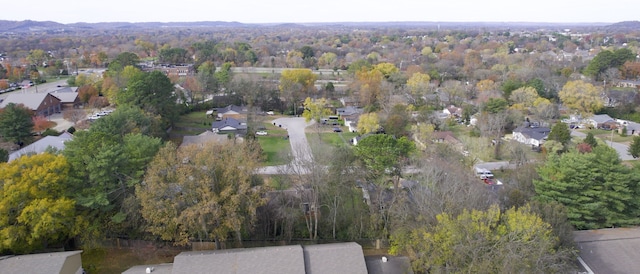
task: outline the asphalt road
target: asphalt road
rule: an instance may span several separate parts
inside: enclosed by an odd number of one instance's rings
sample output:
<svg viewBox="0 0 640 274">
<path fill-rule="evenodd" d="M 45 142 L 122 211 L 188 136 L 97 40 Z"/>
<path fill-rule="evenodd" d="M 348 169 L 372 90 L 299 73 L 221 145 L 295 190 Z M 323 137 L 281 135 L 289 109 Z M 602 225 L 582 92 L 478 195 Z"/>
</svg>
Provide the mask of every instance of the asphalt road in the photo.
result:
<svg viewBox="0 0 640 274">
<path fill-rule="evenodd" d="M 294 160 L 289 165 L 279 166 L 270 166 L 261 168 L 257 173 L 264 174 L 278 174 L 282 173 L 286 170 L 291 170 L 292 168 L 297 172 L 305 173 L 306 172 L 303 167 L 305 162 L 310 162 L 312 159 L 311 149 L 307 140 L 305 132 L 306 127 L 313 124 L 313 122 L 306 123 L 305 118 L 300 117 L 280 118 L 271 121 L 277 125 L 280 125 L 287 130 Z M 293 170 L 285 173 L 295 172 Z"/>
<path fill-rule="evenodd" d="M 58 89 L 58 85 L 62 86 L 67 85 L 66 79 L 56 81 L 52 81 L 45 83 L 30 87 L 25 89 L 21 89 L 6 93 L 0 94 L 0 99 L 5 99 L 9 94 L 20 93 L 37 93 L 35 92 L 41 93 L 48 92 L 53 90 Z"/>
<path fill-rule="evenodd" d="M 628 150 L 629 146 L 625 144 L 603 140 L 606 144 L 615 149 L 619 155 L 620 159 L 624 161 L 631 160 L 635 160 L 628 152 Z M 582 132 L 574 130 L 572 130 L 570 135 L 581 138 L 585 138 L 586 134 Z"/>
</svg>

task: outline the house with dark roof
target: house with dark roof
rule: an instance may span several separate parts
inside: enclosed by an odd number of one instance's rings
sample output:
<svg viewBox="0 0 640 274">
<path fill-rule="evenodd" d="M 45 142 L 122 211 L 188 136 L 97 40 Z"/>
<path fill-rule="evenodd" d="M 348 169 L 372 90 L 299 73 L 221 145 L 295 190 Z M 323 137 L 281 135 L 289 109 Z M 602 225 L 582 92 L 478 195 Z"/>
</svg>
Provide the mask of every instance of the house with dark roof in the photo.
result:
<svg viewBox="0 0 640 274">
<path fill-rule="evenodd" d="M 61 87 L 54 90 L 49 93 L 61 100 L 62 108 L 63 109 L 79 108 L 82 104 L 78 95 L 79 95 L 77 91 L 77 87 Z"/>
<path fill-rule="evenodd" d="M 348 107 L 338 108 L 336 110 L 336 114 L 340 116 L 343 119 L 348 118 L 362 114 L 364 110 L 365 109 L 353 106 L 346 106 Z"/>
<path fill-rule="evenodd" d="M 33 111 L 35 116 L 49 116 L 53 114 L 61 112 L 62 108 L 62 103 L 60 99 L 48 93 L 13 93 L 8 95 L 6 99 L 0 102 L 0 108 L 5 108 L 8 104 L 13 103 L 17 105 L 21 104 Z"/>
<path fill-rule="evenodd" d="M 173 264 L 138 266 L 132 267 L 122 274 L 142 273 L 148 269 L 152 273 L 170 273 L 174 274 L 191 273 L 228 273 L 232 274 L 239 273 L 283 274 L 322 273 L 339 273 L 362 274 L 368 273 L 364 255 L 361 246 L 356 243 L 345 243 L 323 244 L 302 246 L 298 245 L 279 246 L 203 251 L 194 251 L 182 252 L 174 258 Z"/>
<path fill-rule="evenodd" d="M 526 127 L 522 126 L 513 130 L 513 139 L 521 143 L 538 147 L 544 143 L 550 132 L 550 129 L 546 127 Z"/>
<path fill-rule="evenodd" d="M 447 117 L 447 118 L 458 117 L 462 117 L 463 111 L 463 109 L 458 107 L 453 106 L 455 105 L 450 105 L 450 106 L 443 109 L 442 113 L 448 116 Z"/>
<path fill-rule="evenodd" d="M 22 274 L 26 273 L 33 274 L 83 274 L 81 255 L 82 251 L 67 251 L 65 252 L 58 252 L 34 254 L 14 256 L 4 256 L 0 257 L 0 273 L 5 274 Z"/>
<path fill-rule="evenodd" d="M 246 122 L 237 120 L 233 118 L 227 117 L 226 117 L 219 121 L 214 121 L 212 124 L 212 131 L 215 133 L 235 133 L 239 132 L 242 133 L 247 130 L 247 126 Z"/>
<path fill-rule="evenodd" d="M 244 118 L 248 112 L 248 108 L 246 106 L 242 106 L 230 105 L 229 106 L 222 108 L 216 108 L 218 119 L 223 119 L 228 117 L 237 119 Z"/>
<path fill-rule="evenodd" d="M 59 151 L 64 150 L 65 146 L 65 143 L 73 138 L 73 135 L 67 132 L 65 132 L 59 136 L 46 136 L 39 140 L 14 152 L 10 153 L 8 160 L 10 162 L 24 155 L 30 155 L 43 153 L 49 149 L 53 149 Z"/>
</svg>

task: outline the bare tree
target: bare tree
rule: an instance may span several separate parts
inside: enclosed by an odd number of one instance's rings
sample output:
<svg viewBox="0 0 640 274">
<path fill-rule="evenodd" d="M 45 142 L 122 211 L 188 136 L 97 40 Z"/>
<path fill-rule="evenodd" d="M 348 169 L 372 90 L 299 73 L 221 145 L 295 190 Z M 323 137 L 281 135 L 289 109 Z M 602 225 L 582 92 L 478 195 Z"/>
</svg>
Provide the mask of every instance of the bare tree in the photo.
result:
<svg viewBox="0 0 640 274">
<path fill-rule="evenodd" d="M 86 112 L 81 109 L 77 109 L 73 108 L 75 109 L 68 109 L 64 111 L 63 112 L 63 117 L 64 119 L 74 123 L 74 125 L 79 121 L 85 118 L 86 118 Z"/>
</svg>

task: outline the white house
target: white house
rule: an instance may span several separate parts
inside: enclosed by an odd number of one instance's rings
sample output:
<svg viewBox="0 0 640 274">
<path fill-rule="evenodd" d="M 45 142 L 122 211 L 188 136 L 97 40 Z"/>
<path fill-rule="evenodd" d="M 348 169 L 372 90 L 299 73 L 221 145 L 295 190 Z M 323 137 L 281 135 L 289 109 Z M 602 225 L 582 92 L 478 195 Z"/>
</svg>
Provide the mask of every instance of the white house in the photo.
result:
<svg viewBox="0 0 640 274">
<path fill-rule="evenodd" d="M 521 143 L 538 147 L 543 144 L 550 132 L 550 129 L 546 127 L 519 127 L 513 130 L 513 139 Z"/>
</svg>

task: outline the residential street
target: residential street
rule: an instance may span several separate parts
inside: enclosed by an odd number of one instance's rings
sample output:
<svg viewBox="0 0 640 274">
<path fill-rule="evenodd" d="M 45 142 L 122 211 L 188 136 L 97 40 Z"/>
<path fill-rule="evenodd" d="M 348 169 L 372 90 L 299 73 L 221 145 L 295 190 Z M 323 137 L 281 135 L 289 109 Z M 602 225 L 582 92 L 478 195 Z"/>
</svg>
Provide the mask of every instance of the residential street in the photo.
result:
<svg viewBox="0 0 640 274">
<path fill-rule="evenodd" d="M 301 163 L 308 162 L 312 159 L 312 153 L 305 134 L 305 128 L 313 124 L 313 122 L 306 123 L 305 118 L 299 117 L 293 117 L 291 118 L 279 118 L 271 121 L 277 125 L 280 125 L 287 130 L 289 136 L 289 140 L 294 159 L 290 165 L 278 166 L 270 166 L 261 168 L 257 173 L 264 174 L 276 174 L 281 173 L 288 168 L 293 168 L 299 172 L 303 172 Z"/>
<path fill-rule="evenodd" d="M 619 155 L 620 159 L 624 161 L 629 160 L 635 160 L 628 152 L 628 145 L 620 143 L 612 142 L 608 140 L 603 140 L 604 142 L 615 149 Z M 585 138 L 586 134 L 582 132 L 574 130 L 571 130 L 571 135 L 577 137 L 581 138 Z"/>
</svg>

